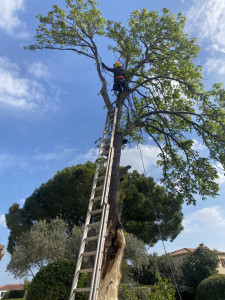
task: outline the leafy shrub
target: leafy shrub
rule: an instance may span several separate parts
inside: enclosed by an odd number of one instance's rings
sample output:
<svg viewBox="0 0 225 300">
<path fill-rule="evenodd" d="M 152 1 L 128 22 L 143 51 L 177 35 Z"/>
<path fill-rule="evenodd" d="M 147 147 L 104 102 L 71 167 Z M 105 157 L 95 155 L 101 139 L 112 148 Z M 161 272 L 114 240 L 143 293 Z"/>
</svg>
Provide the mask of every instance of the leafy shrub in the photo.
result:
<svg viewBox="0 0 225 300">
<path fill-rule="evenodd" d="M 50 264 L 44 267 L 36 274 L 29 287 L 27 293 L 26 300 L 61 300 L 68 299 L 69 297 L 76 264 L 74 260 L 61 260 Z M 85 299 L 85 295 L 78 295 L 77 299 Z M 82 285 L 85 280 L 83 279 Z"/>
<path fill-rule="evenodd" d="M 24 296 L 24 292 L 25 294 L 24 290 L 12 290 L 7 292 L 6 292 L 2 299 L 14 299 L 23 298 Z"/>
<path fill-rule="evenodd" d="M 214 275 L 216 276 L 212 276 L 205 279 L 200 283 L 197 289 L 196 300 L 224 300 L 225 298 L 225 275 Z"/>
<path fill-rule="evenodd" d="M 174 287 L 170 281 L 171 280 L 165 279 L 164 281 L 158 272 L 156 275 L 158 282 L 153 285 L 152 291 L 149 298 L 151 300 L 175 300 L 175 294 L 176 292 Z"/>
<path fill-rule="evenodd" d="M 182 264 L 182 268 L 184 280 L 184 284 L 186 287 L 186 291 L 196 293 L 198 285 L 205 279 L 211 276 L 213 276 L 217 274 L 217 266 L 219 261 L 216 252 L 206 247 L 202 244 L 199 247 L 185 259 L 184 260 Z"/>
<path fill-rule="evenodd" d="M 151 291 L 151 288 L 148 286 L 136 286 L 132 284 L 121 284 L 119 292 L 119 300 L 149 300 L 149 295 Z"/>
</svg>

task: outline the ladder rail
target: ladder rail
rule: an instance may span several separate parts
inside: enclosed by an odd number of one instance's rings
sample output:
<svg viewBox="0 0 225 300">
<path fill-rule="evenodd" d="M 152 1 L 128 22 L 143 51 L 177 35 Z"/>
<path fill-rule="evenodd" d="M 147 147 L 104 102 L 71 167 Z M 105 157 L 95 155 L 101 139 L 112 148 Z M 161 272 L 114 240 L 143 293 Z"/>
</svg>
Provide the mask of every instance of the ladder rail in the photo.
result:
<svg viewBox="0 0 225 300">
<path fill-rule="evenodd" d="M 92 211 L 93 201 L 91 201 L 94 197 L 95 193 L 95 189 L 97 184 L 98 172 L 100 165 L 98 162 L 96 169 L 94 180 L 93 182 L 91 194 L 89 203 L 88 210 L 86 217 L 83 234 L 82 235 L 81 245 L 79 251 L 77 263 L 74 275 L 74 279 L 72 285 L 70 296 L 70 300 L 74 300 L 75 295 L 74 291 L 77 287 L 79 276 L 79 271 L 81 267 L 82 261 L 83 260 L 82 253 L 84 252 L 85 244 L 85 240 L 87 237 L 88 229 L 89 231 L 88 226 L 90 222 L 91 216 L 90 211 Z"/>
<path fill-rule="evenodd" d="M 69 300 L 75 300 L 75 293 L 84 291 L 89 292 L 89 300 L 94 300 L 97 298 L 102 264 L 107 226 L 108 221 L 109 209 L 108 198 L 114 154 L 114 150 L 113 146 L 117 115 L 117 108 L 112 112 L 108 112 L 103 132 L 95 173 L 86 218 L 79 252 Z M 91 287 L 85 288 L 77 288 L 79 277 L 79 275 L 86 272 L 92 273 Z M 88 269 L 81 269 L 84 255 L 90 256 L 91 255 L 95 255 L 94 266 Z M 97 244 L 96 251 L 88 252 L 84 252 L 85 250 L 86 243 L 92 240 L 97 240 Z M 98 236 L 87 236 L 90 228 L 97 225 L 100 224 L 99 232 Z M 93 212 L 102 213 L 101 221 L 96 223 L 90 223 Z M 92 211 L 94 202 L 100 200 L 101 209 L 99 209 Z M 101 190 L 102 188 L 102 196 L 95 196 L 96 191 Z M 97 186 L 97 183 L 104 179 L 104 182 L 103 186 Z M 105 175 L 99 177 L 99 173 L 103 171 L 105 169 Z M 108 155 L 108 158 L 104 160 L 104 155 Z M 106 143 L 110 138 L 110 143 Z M 109 146 L 109 151 L 105 148 Z"/>
<path fill-rule="evenodd" d="M 92 274 L 91 290 L 89 296 L 89 300 L 95 299 L 94 298 L 94 296 L 98 287 L 98 283 L 96 280 L 96 276 L 97 278 L 100 268 L 100 260 L 102 244 L 103 238 L 105 238 L 106 227 L 105 224 L 107 225 L 108 216 L 109 210 L 109 205 L 107 204 L 108 205 L 104 205 L 104 211 L 102 215 L 101 225 L 99 237 L 98 242 L 95 259 L 93 275 Z"/>
<path fill-rule="evenodd" d="M 107 176 L 105 178 L 104 183 L 104 187 L 103 194 L 104 196 L 102 198 L 101 205 L 106 204 L 106 200 L 103 199 L 107 199 L 108 202 L 108 193 L 106 190 L 110 183 L 111 175 L 113 159 L 114 159 L 114 148 L 113 148 L 114 136 L 116 124 L 117 114 L 118 109 L 116 107 L 115 111 L 112 128 L 111 138 L 110 145 L 110 149 L 113 149 L 112 151 L 109 151 L 108 159 L 107 164 L 107 168 L 106 172 Z M 105 196 L 106 192 L 107 194 L 107 196 Z"/>
</svg>

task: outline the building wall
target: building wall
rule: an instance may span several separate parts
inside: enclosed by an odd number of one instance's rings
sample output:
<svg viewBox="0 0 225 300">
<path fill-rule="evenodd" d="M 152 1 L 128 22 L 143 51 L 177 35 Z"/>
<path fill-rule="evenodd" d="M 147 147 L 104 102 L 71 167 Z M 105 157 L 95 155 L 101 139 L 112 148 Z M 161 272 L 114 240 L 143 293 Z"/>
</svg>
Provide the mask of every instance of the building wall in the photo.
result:
<svg viewBox="0 0 225 300">
<path fill-rule="evenodd" d="M 2 299 L 2 298 L 7 291 L 0 291 L 0 299 Z"/>
<path fill-rule="evenodd" d="M 218 255 L 218 257 L 220 261 L 218 266 L 218 270 L 219 274 L 224 274 L 225 276 L 225 255 Z"/>
</svg>

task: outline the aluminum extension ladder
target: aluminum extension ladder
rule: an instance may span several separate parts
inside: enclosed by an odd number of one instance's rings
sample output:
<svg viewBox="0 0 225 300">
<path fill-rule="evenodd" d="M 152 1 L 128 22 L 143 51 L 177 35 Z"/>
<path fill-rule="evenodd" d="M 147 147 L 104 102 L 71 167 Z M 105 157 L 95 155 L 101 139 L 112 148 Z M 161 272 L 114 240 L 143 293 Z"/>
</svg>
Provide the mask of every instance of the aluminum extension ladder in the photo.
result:
<svg viewBox="0 0 225 300">
<path fill-rule="evenodd" d="M 84 292 L 89 293 L 89 300 L 96 300 L 98 295 L 98 290 L 100 279 L 105 240 L 109 211 L 108 196 L 111 178 L 112 164 L 113 166 L 114 150 L 113 145 L 116 122 L 117 114 L 117 108 L 107 113 L 105 125 L 98 158 L 89 204 L 79 253 L 69 300 L 74 300 L 76 293 L 80 293 Z M 84 273 L 89 273 L 91 277 L 91 287 L 79 288 L 77 287 L 80 275 Z M 82 266 L 88 257 L 92 262 L 93 266 L 86 268 Z M 94 251 L 87 251 L 88 243 L 95 240 Z M 97 220 L 101 218 L 101 221 Z"/>
</svg>

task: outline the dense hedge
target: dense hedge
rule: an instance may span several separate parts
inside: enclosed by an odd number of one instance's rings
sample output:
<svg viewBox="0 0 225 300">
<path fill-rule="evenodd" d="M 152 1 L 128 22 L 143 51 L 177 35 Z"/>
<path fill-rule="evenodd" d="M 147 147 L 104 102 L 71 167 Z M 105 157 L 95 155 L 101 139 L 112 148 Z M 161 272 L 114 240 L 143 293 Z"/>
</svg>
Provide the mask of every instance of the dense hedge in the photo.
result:
<svg viewBox="0 0 225 300">
<path fill-rule="evenodd" d="M 69 298 L 73 278 L 76 264 L 74 260 L 61 260 L 50 264 L 44 267 L 36 274 L 29 287 L 27 293 L 26 300 L 64 300 Z M 85 299 L 83 295 L 79 295 L 78 299 Z"/>
<path fill-rule="evenodd" d="M 16 299 L 23 298 L 24 296 L 25 291 L 23 290 L 13 290 L 6 292 L 6 294 L 4 295 L 2 299 Z"/>
<path fill-rule="evenodd" d="M 151 292 L 151 288 L 148 286 L 138 286 L 125 284 L 121 284 L 119 292 L 119 300 L 149 300 L 149 296 Z"/>
<path fill-rule="evenodd" d="M 224 300 L 225 298 L 225 275 L 214 275 L 216 276 L 207 277 L 209 278 L 203 280 L 199 285 L 197 289 L 196 300 Z"/>
</svg>

